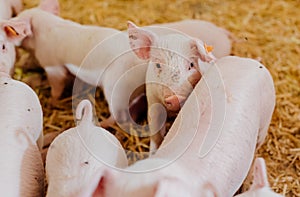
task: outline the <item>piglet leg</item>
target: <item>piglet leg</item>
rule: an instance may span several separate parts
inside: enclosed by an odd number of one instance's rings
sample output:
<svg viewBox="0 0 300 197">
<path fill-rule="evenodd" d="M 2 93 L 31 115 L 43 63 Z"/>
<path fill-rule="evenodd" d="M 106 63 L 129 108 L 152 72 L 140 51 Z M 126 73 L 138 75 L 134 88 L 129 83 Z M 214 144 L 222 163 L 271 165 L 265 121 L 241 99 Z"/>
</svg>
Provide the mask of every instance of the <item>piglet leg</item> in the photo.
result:
<svg viewBox="0 0 300 197">
<path fill-rule="evenodd" d="M 126 123 L 130 123 L 132 120 L 134 124 L 135 123 L 143 118 L 147 111 L 147 101 L 145 93 L 142 93 L 130 102 L 129 107 L 129 115 L 124 109 L 123 111 L 119 111 L 118 116 L 119 117 L 115 118 L 111 115 L 108 119 L 102 120 L 99 125 L 100 126 L 107 129 L 109 127 L 113 126 L 116 122 L 116 120 L 118 124 Z"/>
<path fill-rule="evenodd" d="M 110 117 L 106 119 L 101 121 L 99 124 L 99 126 L 106 129 L 113 126 L 115 124 L 115 120 L 113 116 L 111 115 Z"/>
<path fill-rule="evenodd" d="M 51 87 L 51 92 L 52 98 L 51 102 L 54 106 L 55 105 L 61 96 L 64 90 L 68 72 L 66 68 L 63 66 L 44 66 L 45 70 L 47 74 L 48 80 Z"/>
<path fill-rule="evenodd" d="M 151 138 L 150 136 L 150 154 L 154 154 L 163 140 L 164 134 L 165 136 L 166 130 L 165 125 L 167 117 L 167 113 L 165 109 L 161 104 L 153 102 L 152 101 L 148 106 L 148 120 Z M 150 104 L 153 103 L 152 105 Z"/>
</svg>

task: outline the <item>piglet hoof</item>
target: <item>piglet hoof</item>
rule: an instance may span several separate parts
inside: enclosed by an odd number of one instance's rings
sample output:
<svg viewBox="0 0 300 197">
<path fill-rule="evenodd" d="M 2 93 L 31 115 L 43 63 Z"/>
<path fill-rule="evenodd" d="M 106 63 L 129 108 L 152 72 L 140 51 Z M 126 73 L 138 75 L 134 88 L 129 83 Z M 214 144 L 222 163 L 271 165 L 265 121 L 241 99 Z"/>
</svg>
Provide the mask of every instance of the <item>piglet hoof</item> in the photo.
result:
<svg viewBox="0 0 300 197">
<path fill-rule="evenodd" d="M 107 129 L 115 125 L 115 121 L 113 117 L 111 115 L 108 119 L 102 120 L 99 124 L 99 126 L 105 129 Z"/>
<path fill-rule="evenodd" d="M 100 122 L 99 125 L 101 127 L 105 129 L 111 128 L 114 124 L 112 124 L 105 120 L 104 120 Z"/>
<path fill-rule="evenodd" d="M 49 99 L 49 103 L 51 107 L 55 107 L 59 105 L 59 101 L 61 101 L 57 98 L 52 97 Z"/>
</svg>

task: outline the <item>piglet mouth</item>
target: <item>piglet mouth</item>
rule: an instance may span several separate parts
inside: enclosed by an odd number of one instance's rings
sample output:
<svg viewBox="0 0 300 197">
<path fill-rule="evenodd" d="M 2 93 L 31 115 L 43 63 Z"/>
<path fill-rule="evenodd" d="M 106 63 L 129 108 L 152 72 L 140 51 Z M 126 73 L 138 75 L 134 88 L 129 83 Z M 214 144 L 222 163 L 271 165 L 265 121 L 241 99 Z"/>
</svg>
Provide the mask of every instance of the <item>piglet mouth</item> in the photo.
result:
<svg viewBox="0 0 300 197">
<path fill-rule="evenodd" d="M 168 110 L 174 112 L 178 112 L 181 108 L 185 102 L 186 101 L 186 97 L 179 95 L 173 95 L 169 96 L 165 97 L 165 98 L 164 102 L 167 109 Z"/>
</svg>

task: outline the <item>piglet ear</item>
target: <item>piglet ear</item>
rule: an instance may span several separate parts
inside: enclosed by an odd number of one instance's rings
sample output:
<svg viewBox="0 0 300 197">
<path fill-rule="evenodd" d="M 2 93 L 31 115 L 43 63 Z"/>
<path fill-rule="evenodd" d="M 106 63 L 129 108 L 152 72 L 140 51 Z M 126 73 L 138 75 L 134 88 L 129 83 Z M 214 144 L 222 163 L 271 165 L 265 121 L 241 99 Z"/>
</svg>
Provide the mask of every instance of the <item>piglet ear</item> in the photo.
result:
<svg viewBox="0 0 300 197">
<path fill-rule="evenodd" d="M 43 10 L 51 13 L 58 16 L 60 12 L 60 10 L 59 1 L 57 0 L 41 0 L 39 6 L 39 8 Z"/>
<path fill-rule="evenodd" d="M 8 40 L 12 42 L 16 45 L 18 46 L 22 42 L 25 37 L 32 35 L 30 21 L 26 19 L 27 20 L 21 19 L 17 19 L 19 20 L 11 20 L 5 21 L 1 23 L 1 28 L 5 33 Z"/>
<path fill-rule="evenodd" d="M 206 62 L 211 62 L 216 60 L 216 59 L 212 53 L 213 48 L 211 47 L 213 46 L 209 46 L 203 43 L 204 42 L 196 38 L 194 38 L 191 43 L 191 48 L 196 50 L 197 55 L 199 56 L 201 61 Z"/>
<path fill-rule="evenodd" d="M 106 196 L 107 190 L 109 185 L 113 185 L 115 180 L 114 177 L 113 173 L 108 169 L 102 170 L 104 169 L 100 169 L 81 191 L 78 193 L 71 196 L 76 197 L 81 197 L 85 196 L 94 197 L 102 197 Z"/>
<path fill-rule="evenodd" d="M 150 53 L 151 47 L 153 44 L 155 40 L 155 35 L 152 33 L 148 31 L 142 29 L 138 27 L 133 23 L 132 22 L 128 22 L 128 30 L 129 40 L 131 48 L 140 59 L 142 59 L 146 60 L 150 58 Z"/>
<path fill-rule="evenodd" d="M 266 167 L 265 162 L 263 158 L 256 158 L 253 165 L 253 184 L 251 186 L 249 190 L 255 190 L 264 187 L 269 187 L 269 183 L 268 181 Z"/>
</svg>

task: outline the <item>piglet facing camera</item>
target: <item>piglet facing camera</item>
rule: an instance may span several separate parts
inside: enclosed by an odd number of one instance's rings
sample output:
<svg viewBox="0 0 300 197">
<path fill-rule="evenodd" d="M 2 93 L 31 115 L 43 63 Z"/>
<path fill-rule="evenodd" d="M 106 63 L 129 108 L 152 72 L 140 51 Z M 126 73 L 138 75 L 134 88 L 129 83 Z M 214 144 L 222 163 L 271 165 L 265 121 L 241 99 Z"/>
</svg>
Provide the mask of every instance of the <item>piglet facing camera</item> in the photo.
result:
<svg viewBox="0 0 300 197">
<path fill-rule="evenodd" d="M 149 111 L 148 118 L 151 135 L 150 151 L 153 153 L 158 147 L 162 141 L 165 133 L 165 129 L 163 123 L 166 117 L 163 114 L 163 110 L 155 109 L 151 110 L 151 106 L 158 103 L 164 106 L 167 111 L 168 115 L 173 114 L 178 112 L 201 77 L 201 72 L 199 62 L 205 62 L 209 63 L 214 61 L 215 59 L 211 52 L 206 49 L 204 44 L 200 39 L 189 37 L 178 33 L 162 34 L 164 35 L 156 34 L 159 30 L 153 32 L 146 29 L 137 27 L 134 23 L 128 22 L 128 35 L 131 48 L 140 59 L 148 60 L 149 62 L 146 75 L 146 92 L 148 103 L 148 109 Z"/>
<path fill-rule="evenodd" d="M 35 197 L 43 196 L 44 190 L 44 169 L 40 152 L 38 146 L 42 148 L 42 123 L 42 109 L 40 103 L 36 94 L 30 87 L 23 83 L 12 79 L 1 72 L 0 77 L 0 107 L 1 111 L 0 116 L 1 121 L 0 126 L 0 146 L 1 154 L 0 165 L 1 169 L 0 184 L 0 190 L 5 194 L 11 196 L 23 196 L 28 197 L 37 196 Z"/>
<path fill-rule="evenodd" d="M 99 192 L 100 196 L 127 197 L 159 197 L 166 196 L 179 197 L 183 196 L 194 197 L 202 196 L 209 197 L 233 196 L 243 182 L 247 175 L 254 157 L 255 149 L 264 141 L 275 105 L 275 94 L 273 81 L 267 69 L 257 61 L 248 58 L 230 57 L 226 57 L 216 60 L 216 64 L 209 68 L 203 76 L 204 79 L 199 82 L 179 113 L 175 121 L 160 147 L 155 154 L 146 159 L 137 162 L 119 172 L 107 168 L 100 174 L 98 178 L 93 180 L 86 192 L 92 194 Z M 258 80 L 253 80 L 254 76 Z"/>
<path fill-rule="evenodd" d="M 58 136 L 51 144 L 48 151 L 46 159 L 46 174 L 49 185 L 48 188 L 47 196 L 64 197 L 71 196 L 82 191 L 85 187 L 101 169 L 107 166 L 114 168 L 121 168 L 126 167 L 128 163 L 125 152 L 117 139 L 111 134 L 103 128 L 95 126 L 92 121 L 93 117 L 92 110 L 92 106 L 90 102 L 84 99 L 78 106 L 76 110 L 76 118 L 80 120 L 80 122 L 77 127 L 69 129 Z"/>
</svg>

